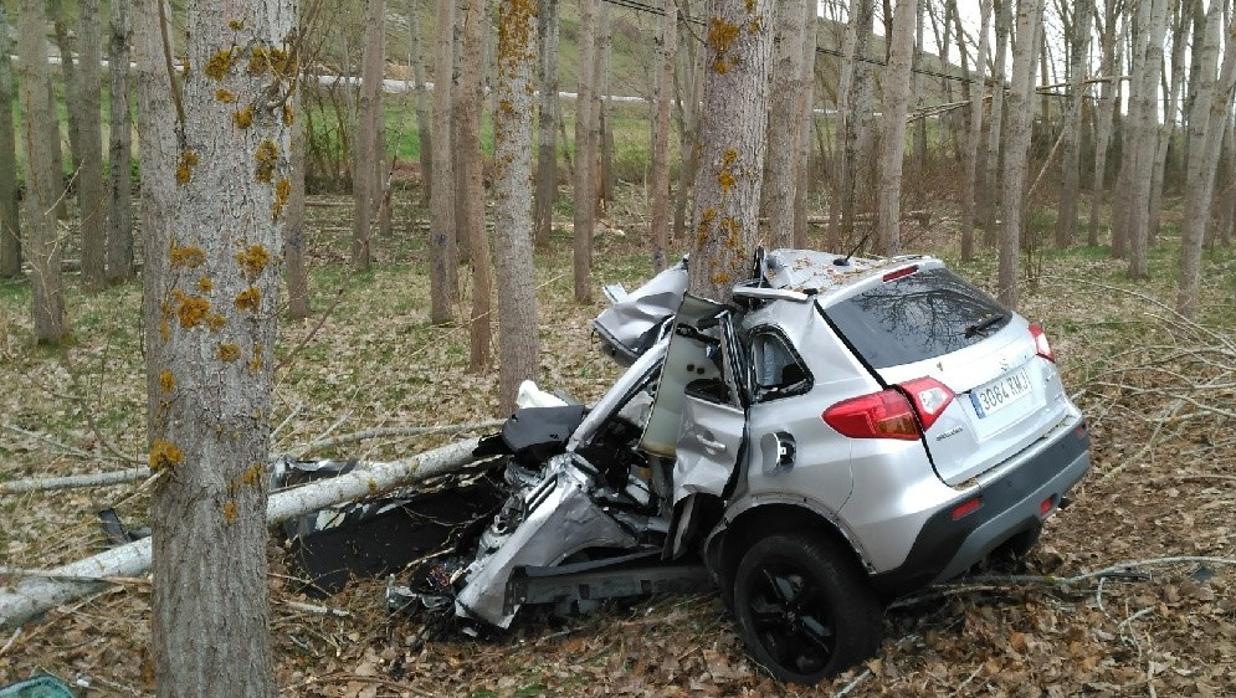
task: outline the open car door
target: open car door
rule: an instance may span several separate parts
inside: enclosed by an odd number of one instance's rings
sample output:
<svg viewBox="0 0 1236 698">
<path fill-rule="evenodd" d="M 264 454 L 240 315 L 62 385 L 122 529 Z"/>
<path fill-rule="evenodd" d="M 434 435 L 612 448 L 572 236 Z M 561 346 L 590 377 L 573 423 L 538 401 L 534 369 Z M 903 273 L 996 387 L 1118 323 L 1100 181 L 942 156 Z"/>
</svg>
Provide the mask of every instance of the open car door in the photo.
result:
<svg viewBox="0 0 1236 698">
<path fill-rule="evenodd" d="M 677 313 L 653 406 L 640 445 L 643 450 L 673 463 L 672 498 L 675 514 L 667 551 L 671 557 L 678 557 L 694 537 L 694 523 L 704 498 L 721 498 L 739 463 L 744 443 L 746 424 L 744 375 L 730 309 L 714 302 L 686 295 Z"/>
</svg>

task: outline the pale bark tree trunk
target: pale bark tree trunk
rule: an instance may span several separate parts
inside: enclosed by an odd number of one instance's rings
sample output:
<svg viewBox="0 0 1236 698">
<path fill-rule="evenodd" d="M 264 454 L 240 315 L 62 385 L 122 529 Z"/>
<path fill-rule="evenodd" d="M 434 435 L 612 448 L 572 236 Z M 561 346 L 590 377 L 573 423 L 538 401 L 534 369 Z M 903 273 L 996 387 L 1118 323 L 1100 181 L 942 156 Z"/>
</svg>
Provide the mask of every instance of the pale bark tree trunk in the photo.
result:
<svg viewBox="0 0 1236 698">
<path fill-rule="evenodd" d="M 1003 217 L 999 248 L 998 280 L 1000 303 L 1011 309 L 1016 309 L 1018 300 L 1018 258 L 1023 209 L 1023 191 L 1025 182 L 1033 112 L 1033 86 L 1035 71 L 1035 49 L 1039 45 L 1038 34 L 1042 17 L 1044 0 L 1020 0 L 1019 5 L 1012 71 L 1012 82 L 1007 104 L 1008 110 L 1008 140 L 1003 169 Z"/>
<path fill-rule="evenodd" d="M 877 238 L 881 255 L 897 255 L 900 251 L 900 205 L 906 120 L 911 82 L 911 71 L 914 49 L 914 34 L 918 0 L 898 0 L 894 16 L 888 63 L 885 73 L 882 99 L 881 134 L 877 215 Z"/>
<path fill-rule="evenodd" d="M 596 148 L 592 129 L 594 100 L 592 67 L 596 61 L 597 45 L 596 26 L 597 0 L 579 0 L 578 59 L 578 80 L 575 121 L 575 150 L 576 160 L 574 188 L 574 233 L 573 256 L 574 295 L 577 303 L 591 302 L 591 267 L 596 195 L 594 165 L 596 161 Z"/>
<path fill-rule="evenodd" d="M 1153 167 L 1159 132 L 1157 124 L 1157 91 L 1163 59 L 1163 42 L 1165 33 L 1167 0 L 1153 0 L 1150 21 L 1147 29 L 1148 41 L 1141 72 L 1132 77 L 1139 82 L 1136 94 L 1135 151 L 1135 168 L 1132 172 L 1131 186 L 1129 194 L 1129 276 L 1138 279 L 1147 277 L 1148 217 Z"/>
<path fill-rule="evenodd" d="M 1221 72 L 1216 84 L 1215 76 L 1222 16 L 1217 10 L 1219 3 L 1213 3 L 1206 19 L 1205 42 L 1200 54 L 1200 66 L 1196 77 L 1193 112 L 1190 116 L 1191 146 L 1186 187 L 1185 216 L 1182 231 L 1182 240 L 1176 308 L 1185 317 L 1194 317 L 1198 309 L 1202 250 L 1210 223 L 1214 182 L 1225 128 L 1236 82 L 1236 52 L 1230 44 L 1225 53 Z M 1234 25 L 1229 28 L 1228 37 L 1236 29 Z"/>
<path fill-rule="evenodd" d="M 420 21 L 419 0 L 409 0 L 408 8 L 409 36 L 409 60 L 413 72 L 414 88 L 416 92 L 415 107 L 416 126 L 418 135 L 418 149 L 422 183 L 421 204 L 426 207 L 430 204 L 432 184 L 432 131 L 429 98 L 425 74 L 425 59 L 423 49 L 424 43 Z"/>
<path fill-rule="evenodd" d="M 914 178 L 910 200 L 916 209 L 922 208 L 924 191 L 923 183 L 926 172 L 928 143 L 927 130 L 927 120 L 924 118 L 916 120 L 913 137 L 913 168 Z M 916 109 L 924 107 L 925 102 L 921 74 L 917 72 L 920 67 L 923 50 L 925 23 L 924 24 L 925 6 L 931 0 L 920 0 L 916 8 L 910 78 L 910 96 L 914 98 Z"/>
<path fill-rule="evenodd" d="M 1193 107 L 1197 91 L 1201 66 L 1200 63 L 1201 47 L 1204 43 L 1204 37 L 1206 26 L 1206 8 L 1204 0 L 1183 0 L 1186 11 L 1189 15 L 1192 28 L 1192 38 L 1190 54 L 1190 62 L 1182 111 L 1185 122 L 1184 131 L 1184 141 L 1182 149 L 1182 162 L 1186 163 L 1186 169 L 1190 158 L 1191 148 L 1191 131 L 1188 122 L 1193 112 Z"/>
<path fill-rule="evenodd" d="M 518 386 L 523 380 L 536 378 L 539 360 L 538 318 L 533 258 L 533 223 L 531 213 L 531 185 L 532 171 L 531 148 L 533 102 L 532 77 L 537 58 L 536 23 L 537 3 L 526 0 L 501 0 L 499 7 L 499 42 L 497 54 L 497 73 L 495 123 L 495 244 L 504 252 L 497 257 L 499 337 L 502 358 L 499 373 L 500 405 L 503 415 L 513 410 Z M 585 160 L 580 160 L 579 170 L 585 170 Z M 592 64 L 581 60 L 581 69 Z"/>
<path fill-rule="evenodd" d="M 686 233 L 689 195 L 697 173 L 699 157 L 698 133 L 699 123 L 699 105 L 703 80 L 705 52 L 698 49 L 696 40 L 683 22 L 677 42 L 687 50 L 679 52 L 683 59 L 677 67 L 679 90 L 679 150 L 681 160 L 675 202 L 673 236 L 674 240 L 681 240 Z M 692 16 L 688 0 L 681 0 L 681 15 Z"/>
<path fill-rule="evenodd" d="M 801 115 L 797 128 L 796 186 L 793 207 L 793 244 L 796 249 L 810 248 L 808 220 L 809 216 L 808 195 L 810 191 L 809 183 L 813 180 L 811 167 L 812 153 L 812 131 L 815 124 L 814 100 L 816 75 L 815 70 L 817 32 L 819 23 L 817 4 L 810 0 L 803 6 L 805 30 L 802 40 L 802 57 L 801 62 L 803 86 L 797 106 Z"/>
<path fill-rule="evenodd" d="M 594 141 L 598 152 L 597 173 L 597 194 L 599 210 L 606 213 L 613 198 L 614 188 L 612 168 L 613 135 L 610 120 L 611 111 L 610 86 L 610 68 L 612 48 L 612 28 L 610 14 L 610 3 L 602 0 L 598 7 L 598 26 L 595 71 L 593 79 L 594 95 L 593 115 Z"/>
<path fill-rule="evenodd" d="M 989 41 L 988 37 L 992 11 L 992 0 L 980 0 L 980 31 L 975 59 L 969 118 L 969 128 L 963 178 L 963 213 L 961 247 L 961 257 L 964 262 L 973 258 L 974 249 L 975 205 L 979 151 L 983 135 L 984 71 L 986 67 Z M 997 78 L 993 83 L 993 91 L 1001 89 L 1002 78 Z M 959 42 L 964 60 L 966 50 L 964 41 L 959 35 Z M 954 1 L 953 8 L 960 28 L 960 20 L 956 10 Z"/>
<path fill-rule="evenodd" d="M 148 441 L 153 442 L 160 413 L 160 355 L 163 347 L 161 313 L 163 300 L 169 296 L 167 285 L 168 253 L 171 243 L 171 209 L 177 194 L 175 173 L 177 156 L 176 117 L 179 89 L 173 85 L 162 38 L 170 31 L 165 22 L 172 14 L 165 0 L 133 0 L 134 55 L 136 64 L 134 80 L 138 101 L 138 133 L 142 184 L 140 190 L 142 248 L 144 257 L 142 273 L 143 293 L 143 352 L 146 358 Z"/>
<path fill-rule="evenodd" d="M 470 371 L 481 373 L 490 363 L 492 282 L 489 243 L 485 227 L 485 194 L 482 180 L 480 132 L 480 117 L 482 97 L 481 59 L 488 20 L 485 0 L 460 0 L 458 21 L 461 27 L 461 71 L 454 102 L 456 122 L 455 161 L 459 194 L 457 230 L 460 239 L 466 239 L 472 273 L 472 299 L 470 323 Z"/>
<path fill-rule="evenodd" d="M 444 324 L 452 318 L 451 302 L 454 295 L 454 240 L 456 232 L 455 199 L 455 177 L 452 160 L 451 118 L 452 104 L 451 86 L 454 67 L 454 55 L 452 29 L 455 23 L 455 0 L 437 0 L 433 105 L 432 167 L 434 182 L 431 192 L 430 221 L 430 259 L 431 321 L 435 324 Z"/>
<path fill-rule="evenodd" d="M 1072 244 L 1076 235 L 1078 212 L 1078 195 L 1080 187 L 1080 155 L 1083 121 L 1083 104 L 1087 88 L 1084 82 L 1089 53 L 1091 26 L 1092 0 L 1079 0 L 1074 6 L 1074 12 L 1070 28 L 1071 36 L 1065 37 L 1071 43 L 1070 80 L 1070 97 L 1067 110 L 1062 121 L 1062 147 L 1061 162 L 1062 172 L 1057 219 L 1055 229 L 1055 243 L 1058 248 L 1065 248 Z"/>
<path fill-rule="evenodd" d="M 384 57 L 385 0 L 367 0 L 365 41 L 362 62 L 362 84 L 359 89 L 352 186 L 354 200 L 352 246 L 352 268 L 362 273 L 371 269 L 371 243 L 376 222 L 375 215 L 380 204 L 382 189 L 378 175 L 384 155 L 378 151 L 379 137 L 378 132 L 382 125 L 382 88 Z"/>
<path fill-rule="evenodd" d="M 158 693 L 162 696 L 274 696 L 268 591 L 265 463 L 269 453 L 271 399 L 279 283 L 279 257 L 290 186 L 288 115 L 279 105 L 292 98 L 299 70 L 294 48 L 296 13 L 293 0 L 249 0 L 235 3 L 190 2 L 187 14 L 187 56 L 194 69 L 184 79 L 183 109 L 191 117 L 178 123 L 179 153 L 143 153 L 143 157 L 175 157 L 177 190 L 170 218 L 169 274 L 161 321 L 159 408 L 149 458 L 152 469 L 169 474 L 155 487 L 151 506 L 153 591 L 151 635 Z M 219 90 L 232 94 L 235 103 L 219 103 Z"/>
<path fill-rule="evenodd" d="M 86 287 L 93 290 L 101 289 L 105 284 L 107 212 L 102 153 L 100 78 L 101 44 L 99 13 L 99 0 L 83 0 L 80 4 L 79 40 L 80 44 L 79 87 L 77 91 L 79 114 L 77 118 L 81 161 L 77 185 L 81 222 L 81 268 Z"/>
<path fill-rule="evenodd" d="M 305 219 L 306 133 L 305 120 L 302 116 L 303 94 L 303 83 L 297 74 L 298 88 L 294 97 L 294 117 L 290 139 L 290 192 L 287 204 L 286 221 L 284 232 L 284 249 L 285 277 L 288 294 L 288 318 L 294 320 L 305 318 L 310 314 L 308 275 L 305 259 L 304 223 Z"/>
<path fill-rule="evenodd" d="M 768 244 L 773 248 L 792 247 L 794 228 L 794 201 L 796 185 L 799 126 L 802 120 L 801 96 L 806 84 L 803 73 L 804 4 L 809 0 L 778 0 L 775 7 L 776 29 L 767 134 L 767 150 L 775 155 L 765 159 L 765 176 L 762 193 L 763 215 L 768 221 Z"/>
<path fill-rule="evenodd" d="M 110 178 L 108 213 L 106 279 L 112 283 L 124 282 L 133 276 L 133 258 L 134 252 L 131 172 L 131 121 L 129 95 L 129 76 L 131 25 L 129 9 L 130 0 L 111 0 L 110 32 L 108 45 L 110 90 L 109 174 Z"/>
<path fill-rule="evenodd" d="M 871 150 L 874 127 L 873 109 L 875 77 L 871 64 L 865 60 L 874 22 L 874 0 L 851 0 L 849 18 L 842 51 L 844 55 L 839 79 L 837 112 L 839 117 L 836 161 L 838 171 L 836 175 L 837 191 L 830 215 L 830 239 L 828 247 L 838 249 L 853 238 L 861 164 L 871 162 Z"/>
<path fill-rule="evenodd" d="M 17 197 L 15 141 L 13 119 L 14 89 L 10 56 L 9 26 L 4 7 L 0 5 L 0 160 L 11 164 L 0 168 L 0 278 L 13 278 L 21 275 L 21 236 Z"/>
<path fill-rule="evenodd" d="M 32 310 L 36 339 L 41 343 L 57 344 L 68 334 L 61 267 L 62 249 L 57 235 L 54 206 L 60 192 L 60 179 L 54 171 L 55 161 L 49 147 L 51 141 L 48 131 L 56 122 L 48 89 L 48 71 L 44 5 L 43 0 L 22 0 L 18 16 L 17 47 L 20 60 L 17 71 L 22 109 L 22 123 L 28 174 L 24 201 L 26 212 L 26 254 L 31 264 Z"/>
<path fill-rule="evenodd" d="M 650 189 L 651 229 L 653 242 L 652 261 L 654 272 L 659 272 L 666 268 L 670 229 L 670 144 L 671 132 L 670 117 L 677 46 L 678 16 L 674 0 L 663 0 L 661 7 L 664 13 L 661 23 L 661 31 L 658 43 L 656 77 L 655 114 L 651 132 L 652 156 Z"/>
<path fill-rule="evenodd" d="M 548 249 L 552 232 L 553 209 L 557 196 L 558 181 L 557 160 L 557 140 L 556 135 L 560 113 L 558 69 L 558 53 L 560 26 L 559 17 L 560 0 L 540 0 L 538 19 L 540 95 L 538 113 L 538 154 L 534 211 L 535 239 L 538 248 Z"/>
<path fill-rule="evenodd" d="M 77 71 L 78 66 L 74 54 L 74 48 L 68 32 L 69 19 L 64 0 L 49 0 L 47 7 L 53 22 L 53 35 L 61 60 L 61 71 L 63 79 L 63 93 L 65 104 L 72 165 L 75 171 L 82 162 L 80 138 L 81 130 L 79 119 L 82 114 L 79 92 L 81 84 Z"/>
<path fill-rule="evenodd" d="M 1126 86 L 1127 104 L 1127 113 L 1121 116 L 1121 162 L 1113 197 L 1113 208 L 1111 218 L 1112 258 L 1122 259 L 1128 256 L 1134 213 L 1132 209 L 1137 165 L 1140 102 L 1138 96 L 1142 80 L 1152 6 L 1152 0 L 1127 7 L 1127 17 L 1131 27 L 1128 62 L 1130 78 Z"/>
<path fill-rule="evenodd" d="M 771 68 L 773 2 L 769 0 L 709 0 L 705 75 L 700 128 L 701 164 L 696 178 L 689 288 L 693 294 L 723 302 L 729 301 L 734 283 L 750 277 L 753 252 L 758 232 L 758 212 L 762 180 L 769 95 L 768 75 Z"/>
<path fill-rule="evenodd" d="M 995 57 L 993 63 L 993 84 L 985 163 L 980 214 L 984 222 L 983 246 L 992 247 L 997 241 L 997 217 L 1002 197 L 1000 181 L 1002 145 L 1005 141 L 1005 90 L 1009 37 L 1011 30 L 1011 8 L 1014 0 L 999 0 L 995 4 Z"/>
<path fill-rule="evenodd" d="M 1097 246 L 1099 242 L 1099 228 L 1104 198 L 1108 150 L 1115 111 L 1118 107 L 1117 96 L 1120 85 L 1115 79 L 1123 63 L 1124 32 L 1128 24 L 1118 34 L 1116 26 L 1119 19 L 1116 11 L 1118 0 L 1107 0 L 1102 38 L 1102 75 L 1108 79 L 1102 83 L 1100 97 L 1097 107 L 1094 148 L 1095 158 L 1089 216 L 1087 241 L 1090 246 Z"/>
<path fill-rule="evenodd" d="M 1174 17 L 1171 35 L 1172 42 L 1170 79 L 1165 93 L 1164 112 L 1164 122 L 1160 125 L 1157 147 L 1153 167 L 1153 178 L 1151 186 L 1149 208 L 1148 241 L 1150 247 L 1154 245 L 1159 231 L 1168 157 L 1177 122 L 1179 98 L 1184 75 L 1184 58 L 1186 46 L 1186 31 L 1189 15 L 1184 3 L 1174 3 Z"/>
</svg>

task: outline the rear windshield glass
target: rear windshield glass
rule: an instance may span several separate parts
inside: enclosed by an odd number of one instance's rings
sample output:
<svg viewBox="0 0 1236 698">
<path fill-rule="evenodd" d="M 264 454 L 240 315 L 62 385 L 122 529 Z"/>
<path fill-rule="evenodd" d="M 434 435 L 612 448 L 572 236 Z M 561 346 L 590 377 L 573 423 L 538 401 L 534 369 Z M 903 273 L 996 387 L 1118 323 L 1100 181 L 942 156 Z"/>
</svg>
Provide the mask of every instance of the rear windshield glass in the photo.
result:
<svg viewBox="0 0 1236 698">
<path fill-rule="evenodd" d="M 946 269 L 934 268 L 920 271 L 888 282 L 829 307 L 825 313 L 863 358 L 876 369 L 916 362 L 953 352 L 980 341 L 1007 326 L 1010 316 L 995 300 Z"/>
</svg>

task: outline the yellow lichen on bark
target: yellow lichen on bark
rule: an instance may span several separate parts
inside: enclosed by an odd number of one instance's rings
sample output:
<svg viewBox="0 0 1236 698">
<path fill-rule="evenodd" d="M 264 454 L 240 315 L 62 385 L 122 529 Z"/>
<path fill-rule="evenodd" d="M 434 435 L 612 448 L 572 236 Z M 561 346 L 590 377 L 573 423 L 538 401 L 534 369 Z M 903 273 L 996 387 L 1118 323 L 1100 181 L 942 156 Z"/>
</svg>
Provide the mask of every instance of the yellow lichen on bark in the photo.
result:
<svg viewBox="0 0 1236 698">
<path fill-rule="evenodd" d="M 253 124 L 253 111 L 251 105 L 247 105 L 233 114 L 233 121 L 236 127 L 240 129 L 247 129 Z"/>
<path fill-rule="evenodd" d="M 295 113 L 291 105 L 285 103 L 282 108 L 282 121 L 285 126 L 290 128 L 294 123 Z"/>
<path fill-rule="evenodd" d="M 190 329 L 205 322 L 210 311 L 210 304 L 208 300 L 200 296 L 186 294 L 178 289 L 172 293 L 176 303 L 175 313 L 182 328 Z"/>
<path fill-rule="evenodd" d="M 233 523 L 237 520 L 238 516 L 237 506 L 234 500 L 227 500 L 222 507 L 222 512 L 224 520 L 229 525 Z"/>
<path fill-rule="evenodd" d="M 183 462 L 183 452 L 174 444 L 162 438 L 156 438 L 152 444 L 148 459 L 149 468 L 155 472 L 171 468 Z"/>
<path fill-rule="evenodd" d="M 236 343 L 220 343 L 217 347 L 217 357 L 222 361 L 226 363 L 231 363 L 236 361 L 239 357 L 240 353 L 240 348 Z"/>
<path fill-rule="evenodd" d="M 159 381 L 160 390 L 164 393 L 170 393 L 174 391 L 176 386 L 176 380 L 172 372 L 168 369 L 164 369 L 160 372 Z"/>
<path fill-rule="evenodd" d="M 204 250 L 200 247 L 191 245 L 187 246 L 180 246 L 173 244 L 169 255 L 172 268 L 182 268 L 193 269 L 204 263 L 206 258 Z"/>
<path fill-rule="evenodd" d="M 272 205 L 272 220 L 276 222 L 280 219 L 286 205 L 290 198 L 291 188 L 290 181 L 285 178 L 279 180 L 275 186 L 275 196 Z"/>
<path fill-rule="evenodd" d="M 242 291 L 235 297 L 234 302 L 236 308 L 240 310 L 249 312 L 256 313 L 260 307 L 262 295 L 261 290 L 254 286 L 250 287 Z"/>
<path fill-rule="evenodd" d="M 213 289 L 213 281 L 207 276 L 202 276 L 199 280 L 197 285 L 200 291 L 204 293 L 210 293 Z"/>
<path fill-rule="evenodd" d="M 177 182 L 182 186 L 188 184 L 192 178 L 192 168 L 199 164 L 199 156 L 191 149 L 182 151 L 176 167 L 175 174 Z"/>
<path fill-rule="evenodd" d="M 259 45 L 251 51 L 247 69 L 248 74 L 252 76 L 260 75 L 266 72 L 270 66 L 270 59 L 269 54 L 266 48 Z"/>
<path fill-rule="evenodd" d="M 242 19 L 231 19 L 228 24 L 229 28 L 234 31 L 241 31 L 244 27 L 244 23 Z"/>
<path fill-rule="evenodd" d="M 204 69 L 205 74 L 209 77 L 217 81 L 223 79 L 231 69 L 233 64 L 233 48 L 218 50 L 207 62 Z"/>
<path fill-rule="evenodd" d="M 216 313 L 211 313 L 206 319 L 207 326 L 212 332 L 216 332 L 224 327 L 226 323 L 226 318 L 220 314 Z"/>
<path fill-rule="evenodd" d="M 221 88 L 216 91 L 215 95 L 217 101 L 228 104 L 236 102 L 235 94 L 228 90 Z"/>
<path fill-rule="evenodd" d="M 278 162 L 279 154 L 278 146 L 273 141 L 266 139 L 260 143 L 255 154 L 256 168 L 256 176 L 258 181 L 264 183 L 270 183 L 273 179 L 274 173 Z"/>
<path fill-rule="evenodd" d="M 251 373 L 256 373 L 260 371 L 264 365 L 263 354 L 263 347 L 259 345 L 254 346 L 253 354 L 247 365 L 248 368 Z"/>
<path fill-rule="evenodd" d="M 262 244 L 252 244 L 235 254 L 235 258 L 244 273 L 251 279 L 260 275 L 269 264 L 270 256 L 268 251 Z"/>
</svg>

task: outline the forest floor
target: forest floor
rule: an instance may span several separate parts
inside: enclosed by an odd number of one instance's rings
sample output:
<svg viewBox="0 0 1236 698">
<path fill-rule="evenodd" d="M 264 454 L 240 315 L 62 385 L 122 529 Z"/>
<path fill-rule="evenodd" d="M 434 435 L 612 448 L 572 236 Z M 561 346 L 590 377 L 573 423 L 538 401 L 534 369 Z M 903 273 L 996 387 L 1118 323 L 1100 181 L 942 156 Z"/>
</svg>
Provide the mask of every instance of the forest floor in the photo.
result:
<svg viewBox="0 0 1236 698">
<path fill-rule="evenodd" d="M 1236 559 L 1236 412 L 1236 252 L 1221 249 L 1207 254 L 1203 315 L 1195 325 L 1170 313 L 1180 212 L 1169 210 L 1147 281 L 1131 282 L 1103 247 L 1032 255 L 1020 312 L 1047 327 L 1068 387 L 1088 417 L 1093 438 L 1094 469 L 1075 492 L 1075 505 L 1051 518 L 1025 572 L 1040 579 L 940 589 L 886 613 L 881 657 L 813 690 L 778 686 L 747 658 L 718 596 L 667 597 L 609 607 L 591 616 L 560 621 L 528 613 L 501 637 L 485 639 L 427 633 L 417 622 L 385 613 L 382 580 L 359 581 L 322 603 L 351 612 L 345 619 L 307 613 L 287 604 L 300 599 L 283 550 L 271 543 L 273 631 L 281 693 L 288 696 L 678 694 L 942 695 L 1230 695 L 1236 692 L 1236 566 L 1220 562 L 1183 562 L 1136 567 L 1145 576 L 1064 583 L 1059 580 L 1126 561 L 1178 556 Z M 311 199 L 309 251 L 316 316 L 280 325 L 280 356 L 305 341 L 276 379 L 273 451 L 284 452 L 320 436 L 383 426 L 457 423 L 496 415 L 496 370 L 469 374 L 467 327 L 428 324 L 428 279 L 420 209 L 397 210 L 396 237 L 377 241 L 374 272 L 360 275 L 347 272 L 349 202 L 337 197 Z M 145 406 L 138 282 L 87 296 L 71 274 L 68 300 L 74 340 L 61 349 L 33 345 L 25 283 L 0 284 L 0 480 L 116 469 L 143 450 Z M 67 679 L 87 677 L 100 695 L 146 695 L 153 689 L 148 643 L 149 585 L 135 582 L 51 612 L 16 635 L 0 637 L 0 682 L 46 670 Z M 0 561 L 6 566 L 38 569 L 82 557 L 103 544 L 94 512 L 114 506 L 131 525 L 144 522 L 148 496 L 135 485 L 0 498 Z M 568 231 L 559 230 L 552 251 L 537 257 L 542 347 L 541 385 L 590 401 L 599 397 L 619 371 L 590 340 L 589 322 L 603 306 L 573 303 Z M 634 202 L 598 233 L 593 283 L 640 283 L 650 269 Z M 945 217 L 907 235 L 913 248 L 955 260 L 956 221 Z M 397 458 L 451 439 L 446 436 L 373 442 L 339 456 Z M 995 285 L 995 258 L 990 252 L 959 271 L 989 289 Z"/>
</svg>

